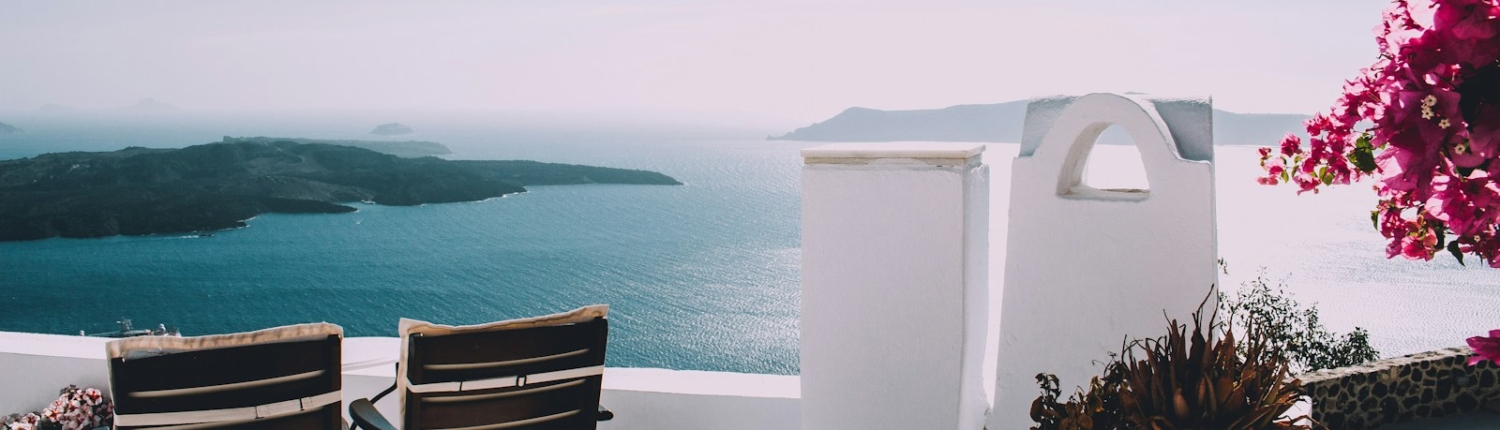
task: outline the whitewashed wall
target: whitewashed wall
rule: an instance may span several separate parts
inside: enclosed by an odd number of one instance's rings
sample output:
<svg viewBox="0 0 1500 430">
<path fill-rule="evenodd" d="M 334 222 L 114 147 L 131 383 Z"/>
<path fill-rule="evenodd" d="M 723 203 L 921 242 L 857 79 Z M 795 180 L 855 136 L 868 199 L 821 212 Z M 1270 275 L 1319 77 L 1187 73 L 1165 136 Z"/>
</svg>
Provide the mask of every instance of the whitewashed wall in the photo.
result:
<svg viewBox="0 0 1500 430">
<path fill-rule="evenodd" d="M 988 427 L 992 429 L 1028 428 L 1030 403 L 1039 393 L 1034 376 L 1043 372 L 1057 374 L 1066 393 L 1102 370 L 1094 361 L 1108 359 L 1108 352 L 1118 352 L 1126 337 L 1155 337 L 1165 334 L 1167 325 L 1163 313 L 1186 321 L 1217 281 L 1211 109 L 1207 101 L 1139 99 L 1109 94 L 1096 94 L 1075 98 L 1041 99 L 1029 105 L 1020 152 L 1012 167 L 1008 236 L 995 383 L 995 401 Z M 1080 178 L 1097 136 L 1112 124 L 1124 127 L 1138 147 L 1151 189 L 1127 191 L 1090 189 Z M 1206 310 L 1217 304 L 1210 298 Z"/>
</svg>

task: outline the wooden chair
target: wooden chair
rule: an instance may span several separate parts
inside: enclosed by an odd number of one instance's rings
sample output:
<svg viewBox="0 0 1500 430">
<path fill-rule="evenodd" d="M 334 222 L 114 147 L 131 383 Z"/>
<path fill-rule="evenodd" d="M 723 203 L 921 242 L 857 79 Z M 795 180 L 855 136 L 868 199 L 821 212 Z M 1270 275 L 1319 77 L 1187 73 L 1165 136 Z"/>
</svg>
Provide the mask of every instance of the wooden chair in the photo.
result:
<svg viewBox="0 0 1500 430">
<path fill-rule="evenodd" d="M 115 404 L 115 429 L 181 430 L 194 429 L 229 429 L 338 430 L 344 427 L 341 411 L 341 351 L 342 329 L 335 324 L 318 323 L 288 326 L 246 333 L 185 338 L 158 336 L 137 337 L 111 341 L 106 346 L 109 359 L 110 387 Z"/>
<path fill-rule="evenodd" d="M 599 406 L 608 329 L 607 306 L 598 305 L 549 316 L 462 327 L 442 326 L 420 321 L 402 319 L 400 329 L 404 352 L 397 365 L 397 384 L 371 400 L 363 399 L 351 401 L 349 413 L 357 429 L 394 430 L 393 426 L 372 405 L 394 389 L 401 397 L 403 430 L 476 429 L 595 429 L 598 421 L 610 420 L 613 414 Z"/>
</svg>

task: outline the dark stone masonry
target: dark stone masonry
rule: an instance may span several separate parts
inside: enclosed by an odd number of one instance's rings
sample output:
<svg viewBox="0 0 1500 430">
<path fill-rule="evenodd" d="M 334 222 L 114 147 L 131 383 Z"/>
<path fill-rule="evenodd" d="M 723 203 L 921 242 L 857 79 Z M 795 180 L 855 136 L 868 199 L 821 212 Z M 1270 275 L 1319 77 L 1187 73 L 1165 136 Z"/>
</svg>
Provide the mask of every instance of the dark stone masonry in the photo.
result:
<svg viewBox="0 0 1500 430">
<path fill-rule="evenodd" d="M 1361 365 L 1313 372 L 1299 376 L 1312 400 L 1312 417 L 1332 430 L 1357 430 L 1377 428 L 1382 425 L 1443 416 L 1483 409 L 1500 412 L 1500 367 L 1489 361 L 1470 367 L 1465 363 L 1472 353 L 1468 347 L 1458 347 L 1382 360 Z M 1500 423 L 1500 413 L 1495 416 Z"/>
</svg>

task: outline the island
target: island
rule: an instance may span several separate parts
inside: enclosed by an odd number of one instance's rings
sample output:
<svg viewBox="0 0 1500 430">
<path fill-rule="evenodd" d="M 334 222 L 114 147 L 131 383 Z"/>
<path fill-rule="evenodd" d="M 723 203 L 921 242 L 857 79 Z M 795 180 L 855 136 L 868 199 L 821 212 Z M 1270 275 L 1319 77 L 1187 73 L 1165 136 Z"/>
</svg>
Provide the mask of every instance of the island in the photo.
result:
<svg viewBox="0 0 1500 430">
<path fill-rule="evenodd" d="M 389 136 L 402 135 L 414 133 L 414 130 L 407 126 L 399 123 L 389 123 L 376 126 L 370 133 L 370 134 L 374 135 Z"/>
<path fill-rule="evenodd" d="M 172 104 L 156 100 L 152 98 L 146 98 L 129 107 L 125 108 L 126 111 L 153 113 L 174 112 L 179 111 L 178 107 Z"/>
<path fill-rule="evenodd" d="M 235 137 L 225 136 L 221 143 L 239 143 L 243 142 L 254 143 L 290 142 L 299 143 L 320 143 L 355 147 L 362 148 L 406 158 L 416 158 L 430 156 L 448 155 L 453 153 L 448 147 L 440 143 L 424 141 L 379 141 L 343 140 L 266 137 Z"/>
<path fill-rule="evenodd" d="M 681 185 L 677 180 L 658 172 L 526 161 L 446 160 L 434 157 L 406 158 L 348 146 L 281 141 L 214 143 L 175 149 L 128 148 L 112 152 L 74 152 L 47 154 L 25 159 L 0 161 L 0 241 L 34 240 L 55 237 L 85 238 L 127 235 L 204 232 L 246 226 L 246 220 L 263 213 L 343 213 L 357 210 L 340 203 L 359 202 L 396 206 L 477 201 L 526 191 L 525 186 L 606 183 L 614 184 Z"/>
<path fill-rule="evenodd" d="M 886 110 L 852 107 L 827 120 L 800 128 L 780 136 L 769 136 L 768 140 L 824 141 L 843 142 L 936 141 L 1019 143 L 1029 99 L 995 104 L 958 105 L 940 109 L 912 110 Z M 1221 145 L 1274 145 L 1288 132 L 1302 132 L 1304 122 L 1310 116 L 1297 114 L 1244 114 L 1214 109 L 1212 126 L 1215 144 Z M 1119 127 L 1110 127 L 1096 142 L 1103 144 L 1131 144 L 1133 140 Z"/>
<path fill-rule="evenodd" d="M 47 103 L 40 106 L 36 111 L 43 113 L 65 113 L 74 112 L 73 108 L 67 106 L 51 103 Z"/>
<path fill-rule="evenodd" d="M 0 135 L 21 133 L 23 130 L 12 125 L 4 123 L 0 123 Z"/>
</svg>

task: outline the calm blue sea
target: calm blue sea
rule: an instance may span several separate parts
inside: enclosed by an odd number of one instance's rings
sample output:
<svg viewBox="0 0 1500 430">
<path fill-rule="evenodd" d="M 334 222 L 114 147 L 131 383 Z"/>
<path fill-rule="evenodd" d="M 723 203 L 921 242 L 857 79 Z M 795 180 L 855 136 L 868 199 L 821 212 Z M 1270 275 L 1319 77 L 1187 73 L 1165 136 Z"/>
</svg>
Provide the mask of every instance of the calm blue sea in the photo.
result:
<svg viewBox="0 0 1500 430">
<path fill-rule="evenodd" d="M 111 331 L 120 317 L 132 318 L 139 328 L 169 323 L 190 335 L 249 330 L 299 322 L 328 321 L 344 326 L 349 336 L 393 336 L 399 316 L 463 324 L 549 313 L 594 303 L 612 304 L 609 365 L 785 374 L 797 374 L 799 259 L 800 142 L 764 142 L 763 135 L 784 131 L 678 125 L 653 127 L 518 120 L 501 117 L 352 114 L 342 116 L 270 115 L 149 117 L 31 116 L 0 118 L 29 132 L 0 138 L 0 160 L 68 150 L 115 150 L 126 146 L 173 147 L 216 141 L 225 134 L 358 139 L 374 124 L 400 120 L 419 132 L 407 138 L 442 142 L 466 159 L 526 159 L 661 171 L 687 184 L 677 187 L 605 185 L 531 187 L 530 192 L 481 202 L 404 207 L 358 206 L 359 212 L 335 215 L 264 215 L 249 221 L 249 227 L 201 238 L 172 235 L 0 243 L 0 330 L 55 333 Z M 1446 257 L 1432 263 L 1385 260 L 1381 240 L 1368 224 L 1369 192 L 1358 186 L 1317 196 L 1293 197 L 1291 189 L 1254 186 L 1252 148 L 1219 148 L 1220 248 L 1232 271 L 1222 281 L 1231 287 L 1261 271 L 1285 282 L 1300 301 L 1317 302 L 1330 329 L 1367 328 L 1386 356 L 1459 345 L 1464 337 L 1500 327 L 1500 270 L 1459 266 Z M 1012 145 L 992 145 L 986 159 L 994 168 L 994 239 L 1003 240 Z M 1100 155 L 1134 156 L 1126 147 L 1112 147 Z"/>
</svg>

